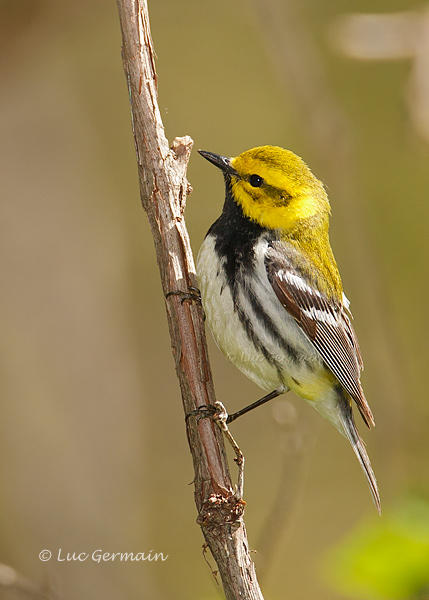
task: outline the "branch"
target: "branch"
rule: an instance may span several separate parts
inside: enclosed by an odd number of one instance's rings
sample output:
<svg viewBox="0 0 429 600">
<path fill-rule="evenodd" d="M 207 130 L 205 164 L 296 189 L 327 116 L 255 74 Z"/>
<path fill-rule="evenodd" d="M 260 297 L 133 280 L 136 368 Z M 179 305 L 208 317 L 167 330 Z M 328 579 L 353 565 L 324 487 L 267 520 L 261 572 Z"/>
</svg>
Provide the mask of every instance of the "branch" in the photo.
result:
<svg viewBox="0 0 429 600">
<path fill-rule="evenodd" d="M 165 135 L 157 100 L 157 80 L 146 0 L 117 0 L 123 40 L 122 56 L 131 102 L 133 131 L 137 155 L 141 200 L 149 221 L 153 236 L 166 304 L 168 322 L 177 374 L 179 379 L 184 409 L 186 415 L 198 407 L 214 403 L 214 391 L 206 344 L 201 306 L 169 292 L 187 292 L 197 285 L 195 267 L 183 215 L 187 193 L 191 190 L 186 178 L 186 170 L 193 142 L 189 137 L 177 138 L 170 149 Z M 219 569 L 227 599 L 263 600 L 251 558 L 242 517 L 245 504 L 234 496 L 221 432 L 211 419 L 197 419 L 193 417 L 187 419 L 187 433 L 195 471 L 195 500 L 198 512 L 198 522 Z"/>
</svg>

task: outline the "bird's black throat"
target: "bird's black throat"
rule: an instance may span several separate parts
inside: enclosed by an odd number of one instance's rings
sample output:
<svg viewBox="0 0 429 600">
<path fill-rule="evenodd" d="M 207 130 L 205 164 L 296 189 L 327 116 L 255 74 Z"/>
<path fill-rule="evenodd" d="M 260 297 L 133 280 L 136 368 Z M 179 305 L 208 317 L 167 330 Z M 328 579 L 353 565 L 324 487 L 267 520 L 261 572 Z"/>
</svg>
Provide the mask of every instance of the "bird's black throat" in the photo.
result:
<svg viewBox="0 0 429 600">
<path fill-rule="evenodd" d="M 242 208 L 234 199 L 231 188 L 230 178 L 226 175 L 225 179 L 226 187 L 226 196 L 221 216 L 216 220 L 210 228 L 207 234 L 215 237 L 215 250 L 219 257 L 224 263 L 228 284 L 233 288 L 239 271 L 242 269 L 248 269 L 252 267 L 254 263 L 254 247 L 257 241 L 265 233 L 269 231 L 244 215 Z"/>
</svg>

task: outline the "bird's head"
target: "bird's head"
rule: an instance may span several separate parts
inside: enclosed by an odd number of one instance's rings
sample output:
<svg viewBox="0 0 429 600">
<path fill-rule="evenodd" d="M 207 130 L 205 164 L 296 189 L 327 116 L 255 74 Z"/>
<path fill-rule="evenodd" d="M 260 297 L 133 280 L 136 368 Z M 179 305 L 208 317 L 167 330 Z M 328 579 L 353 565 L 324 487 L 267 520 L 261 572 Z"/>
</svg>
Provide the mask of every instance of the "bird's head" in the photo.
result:
<svg viewBox="0 0 429 600">
<path fill-rule="evenodd" d="M 205 151 L 199 151 L 201 155 L 221 169 L 231 189 L 234 200 L 241 206 L 244 213 L 248 218 L 269 229 L 282 229 L 289 232 L 312 216 L 328 217 L 330 210 L 329 202 L 322 183 L 315 177 L 301 158 L 290 151 L 275 146 L 262 146 L 247 151 L 234 158 L 228 158 Z"/>
</svg>

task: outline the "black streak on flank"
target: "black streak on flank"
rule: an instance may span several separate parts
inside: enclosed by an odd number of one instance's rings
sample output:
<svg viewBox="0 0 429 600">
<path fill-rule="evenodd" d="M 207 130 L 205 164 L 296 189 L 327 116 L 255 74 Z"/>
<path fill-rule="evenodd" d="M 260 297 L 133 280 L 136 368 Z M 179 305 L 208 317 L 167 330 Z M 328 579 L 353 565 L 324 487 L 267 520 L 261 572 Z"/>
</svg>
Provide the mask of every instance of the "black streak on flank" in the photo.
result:
<svg viewBox="0 0 429 600">
<path fill-rule="evenodd" d="M 245 289 L 247 297 L 249 300 L 254 313 L 267 332 L 288 355 L 291 360 L 296 364 L 300 361 L 296 351 L 282 336 L 275 324 L 264 309 L 254 293 L 248 289 Z"/>
</svg>

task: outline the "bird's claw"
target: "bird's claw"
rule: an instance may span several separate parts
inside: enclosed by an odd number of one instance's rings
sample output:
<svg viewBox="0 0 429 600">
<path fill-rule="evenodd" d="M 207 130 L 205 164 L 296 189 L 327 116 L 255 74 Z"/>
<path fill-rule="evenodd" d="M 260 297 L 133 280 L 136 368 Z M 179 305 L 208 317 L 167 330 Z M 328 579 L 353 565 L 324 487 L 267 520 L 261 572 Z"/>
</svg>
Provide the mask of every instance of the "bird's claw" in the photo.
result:
<svg viewBox="0 0 429 600">
<path fill-rule="evenodd" d="M 203 405 L 192 411 L 185 416 L 187 420 L 190 416 L 195 416 L 199 420 L 203 418 L 211 418 L 219 427 L 234 450 L 235 456 L 234 460 L 238 467 L 238 484 L 234 496 L 238 501 L 242 501 L 244 489 L 244 456 L 237 443 L 233 437 L 227 425 L 228 419 L 228 414 L 225 407 L 221 401 L 215 401 L 215 403 L 211 405 Z"/>
<path fill-rule="evenodd" d="M 199 305 L 201 305 L 201 294 L 199 289 L 193 286 L 189 286 L 188 289 L 189 291 L 187 292 L 179 290 L 173 290 L 167 293 L 165 297 L 168 298 L 174 295 L 180 296 L 182 306 L 185 301 L 194 302 Z"/>
</svg>

